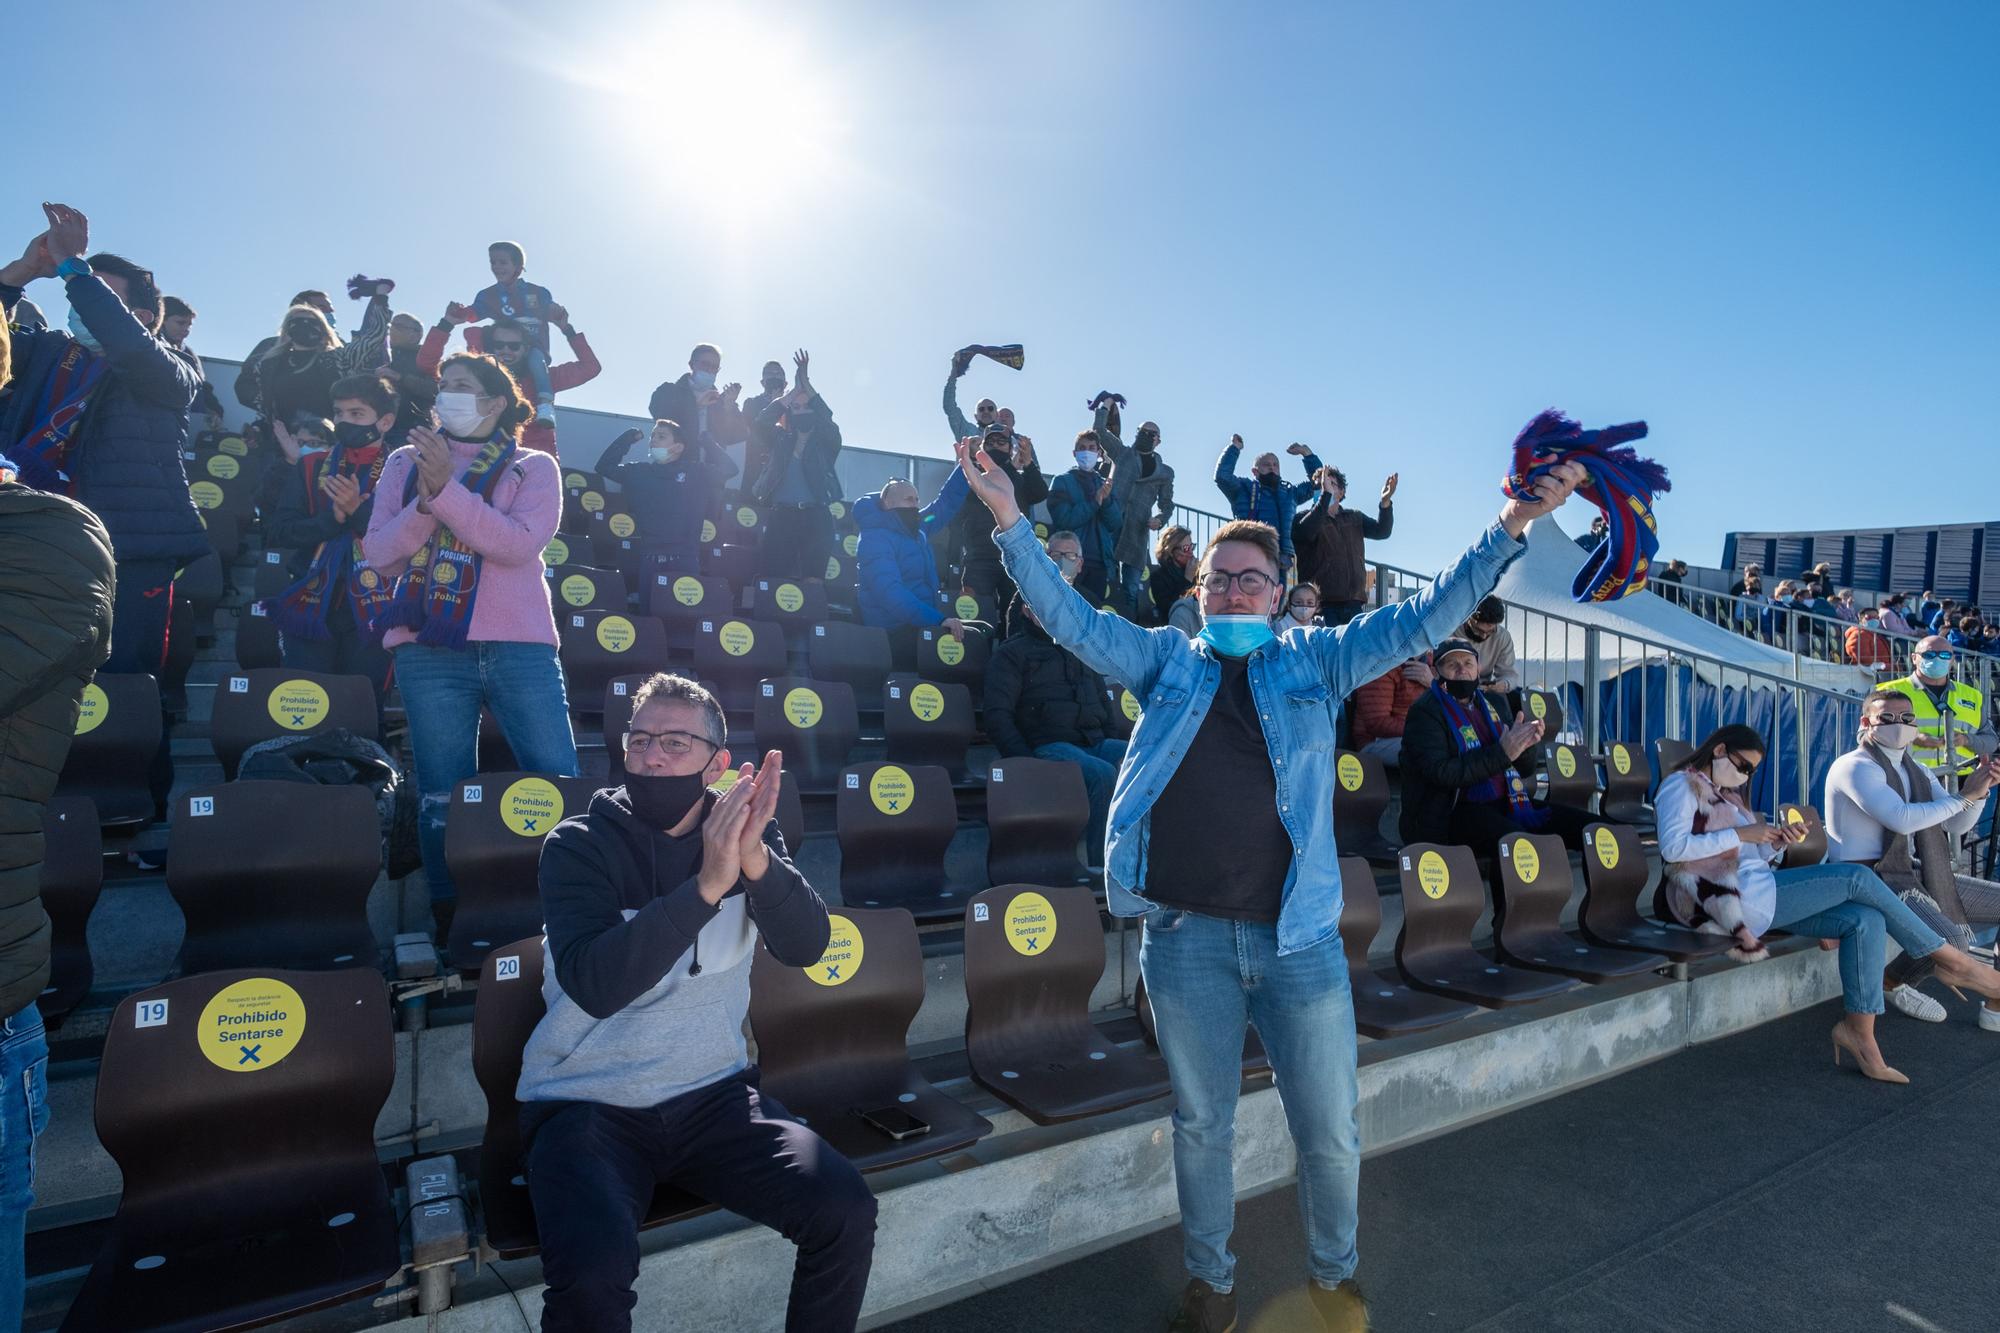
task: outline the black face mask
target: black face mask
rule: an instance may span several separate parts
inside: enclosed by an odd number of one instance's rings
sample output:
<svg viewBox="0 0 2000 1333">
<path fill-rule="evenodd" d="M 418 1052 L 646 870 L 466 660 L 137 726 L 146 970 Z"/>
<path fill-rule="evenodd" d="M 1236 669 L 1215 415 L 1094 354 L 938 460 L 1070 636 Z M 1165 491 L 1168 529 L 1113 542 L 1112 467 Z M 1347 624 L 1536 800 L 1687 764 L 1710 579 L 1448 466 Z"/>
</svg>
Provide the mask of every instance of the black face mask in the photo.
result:
<svg viewBox="0 0 2000 1333">
<path fill-rule="evenodd" d="M 988 437 L 985 444 L 986 452 L 991 456 L 997 459 L 1008 459 L 1011 455 L 1011 450 L 1006 437 Z"/>
<path fill-rule="evenodd" d="M 340 447 L 346 449 L 362 448 L 381 440 L 381 434 L 376 426 L 343 421 L 334 423 L 335 443 Z"/>
<path fill-rule="evenodd" d="M 1135 449 L 1142 453 L 1152 452 L 1156 448 L 1159 438 L 1154 431 L 1140 430 L 1135 439 Z"/>
<path fill-rule="evenodd" d="M 1444 678 L 1442 683 L 1447 693 L 1454 698 L 1462 701 L 1471 699 L 1476 694 L 1478 686 L 1476 680 L 1463 680 Z"/>
<path fill-rule="evenodd" d="M 1258 481 L 1265 487 L 1276 488 L 1280 482 L 1280 477 L 1275 473 L 1264 473 L 1259 475 Z"/>
<path fill-rule="evenodd" d="M 765 380 L 762 386 L 768 395 L 775 397 L 785 393 L 785 382 L 781 380 Z"/>
<path fill-rule="evenodd" d="M 294 342 L 310 346 L 322 346 L 325 341 L 325 331 L 323 327 L 313 324 L 299 323 L 287 327 L 287 334 Z"/>
<path fill-rule="evenodd" d="M 919 530 L 922 516 L 919 510 L 915 508 L 902 508 L 891 511 L 908 531 L 913 534 Z"/>
<path fill-rule="evenodd" d="M 706 785 L 702 772 L 683 775 L 648 775 L 628 771 L 625 788 L 635 816 L 649 827 L 664 831 L 676 825 L 703 796 Z"/>
</svg>

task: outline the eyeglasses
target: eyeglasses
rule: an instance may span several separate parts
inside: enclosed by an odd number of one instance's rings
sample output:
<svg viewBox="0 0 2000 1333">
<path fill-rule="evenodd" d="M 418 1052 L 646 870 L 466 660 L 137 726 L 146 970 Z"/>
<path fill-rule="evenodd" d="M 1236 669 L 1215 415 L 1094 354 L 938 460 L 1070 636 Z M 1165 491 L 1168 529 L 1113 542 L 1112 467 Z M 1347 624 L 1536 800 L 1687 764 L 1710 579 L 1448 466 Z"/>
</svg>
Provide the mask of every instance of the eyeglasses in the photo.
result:
<svg viewBox="0 0 2000 1333">
<path fill-rule="evenodd" d="M 706 737 L 679 731 L 654 733 L 638 730 L 629 730 L 623 734 L 623 745 L 628 755 L 645 755 L 657 743 L 665 755 L 677 757 L 690 753 L 698 744 L 707 746 L 712 754 L 721 747 Z"/>
<path fill-rule="evenodd" d="M 1232 583 L 1238 585 L 1244 594 L 1253 597 L 1260 596 L 1276 586 L 1275 580 L 1261 571 L 1253 569 L 1237 572 L 1214 570 L 1203 576 L 1200 585 L 1205 593 L 1213 595 L 1227 595 Z"/>
<path fill-rule="evenodd" d="M 1876 725 L 1913 724 L 1917 721 L 1914 711 L 1895 715 L 1884 713 L 1874 719 Z"/>
</svg>

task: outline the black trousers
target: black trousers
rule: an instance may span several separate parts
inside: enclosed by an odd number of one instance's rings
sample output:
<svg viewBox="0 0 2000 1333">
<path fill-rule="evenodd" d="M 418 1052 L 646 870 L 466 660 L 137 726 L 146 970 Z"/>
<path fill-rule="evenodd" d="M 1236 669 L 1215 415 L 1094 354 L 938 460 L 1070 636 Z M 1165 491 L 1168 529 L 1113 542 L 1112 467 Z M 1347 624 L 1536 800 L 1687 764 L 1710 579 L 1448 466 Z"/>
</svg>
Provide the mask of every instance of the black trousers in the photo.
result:
<svg viewBox="0 0 2000 1333">
<path fill-rule="evenodd" d="M 1559 835 L 1568 848 L 1582 849 L 1584 828 L 1598 819 L 1584 809 L 1555 804 L 1538 806 L 1549 815 L 1541 828 L 1528 830 L 1512 819 L 1507 802 L 1477 803 L 1461 800 L 1451 814 L 1451 834 L 1453 843 L 1469 846 L 1482 858 L 1494 856 L 1496 843 L 1503 837 L 1522 832 L 1551 833 Z"/>
<path fill-rule="evenodd" d="M 832 516 L 824 504 L 802 506 L 788 505 L 774 506 L 770 509 L 759 558 L 760 571 L 769 576 L 821 580 L 826 577 L 827 562 L 831 555 L 834 536 Z"/>
<path fill-rule="evenodd" d="M 102 670 L 110 673 L 151 675 L 158 681 L 164 678 L 173 598 L 174 567 L 168 562 L 121 562 L 117 564 L 110 651 Z M 149 764 L 148 780 L 156 811 L 164 812 L 172 788 L 175 771 L 171 753 L 171 714 L 166 711 L 163 699 L 163 722 L 160 744 Z"/>
<path fill-rule="evenodd" d="M 523 1108 L 524 1129 L 531 1134 L 525 1170 L 541 1239 L 545 1289 L 542 1333 L 620 1333 L 631 1328 L 639 1261 L 638 1226 L 658 1185 L 666 1182 L 779 1232 L 798 1246 L 786 1320 L 787 1333 L 838 1333 L 855 1328 L 870 1273 L 877 1202 L 855 1167 L 755 1086 L 753 1074 L 733 1076 L 644 1110 L 589 1103 L 529 1104 Z"/>
</svg>

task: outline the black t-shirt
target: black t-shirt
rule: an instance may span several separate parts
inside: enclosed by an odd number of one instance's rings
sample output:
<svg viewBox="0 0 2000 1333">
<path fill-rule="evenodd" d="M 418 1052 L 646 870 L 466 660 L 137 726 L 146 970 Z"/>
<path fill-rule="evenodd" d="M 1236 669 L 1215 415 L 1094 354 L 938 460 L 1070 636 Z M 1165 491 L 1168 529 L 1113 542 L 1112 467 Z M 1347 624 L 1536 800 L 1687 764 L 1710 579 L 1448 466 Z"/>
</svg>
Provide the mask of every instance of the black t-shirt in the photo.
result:
<svg viewBox="0 0 2000 1333">
<path fill-rule="evenodd" d="M 1145 892 L 1156 903 L 1221 918 L 1274 923 L 1279 917 L 1283 886 L 1294 855 L 1292 842 L 1278 815 L 1275 775 L 1247 676 L 1247 659 L 1221 658 L 1221 681 L 1212 704 L 1175 773 L 1151 809 Z"/>
</svg>

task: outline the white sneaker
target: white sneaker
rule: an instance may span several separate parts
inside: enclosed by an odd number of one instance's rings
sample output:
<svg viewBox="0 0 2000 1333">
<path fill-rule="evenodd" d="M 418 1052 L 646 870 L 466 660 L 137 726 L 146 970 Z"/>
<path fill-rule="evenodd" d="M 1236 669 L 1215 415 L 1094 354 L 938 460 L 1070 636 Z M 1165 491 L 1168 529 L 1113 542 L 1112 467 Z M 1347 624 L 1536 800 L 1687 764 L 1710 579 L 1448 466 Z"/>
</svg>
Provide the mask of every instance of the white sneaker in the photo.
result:
<svg viewBox="0 0 2000 1333">
<path fill-rule="evenodd" d="M 1982 1004 L 1978 1011 L 1978 1022 L 1981 1029 L 1987 1031 L 2000 1032 L 2000 1012 L 1987 1008 Z"/>
<path fill-rule="evenodd" d="M 1885 998 L 1890 1006 L 1909 1017 L 1926 1022 L 1944 1022 L 1947 1016 L 1946 1010 L 1941 1003 L 1920 991 L 1915 985 L 1907 984 L 1886 992 Z"/>
</svg>

